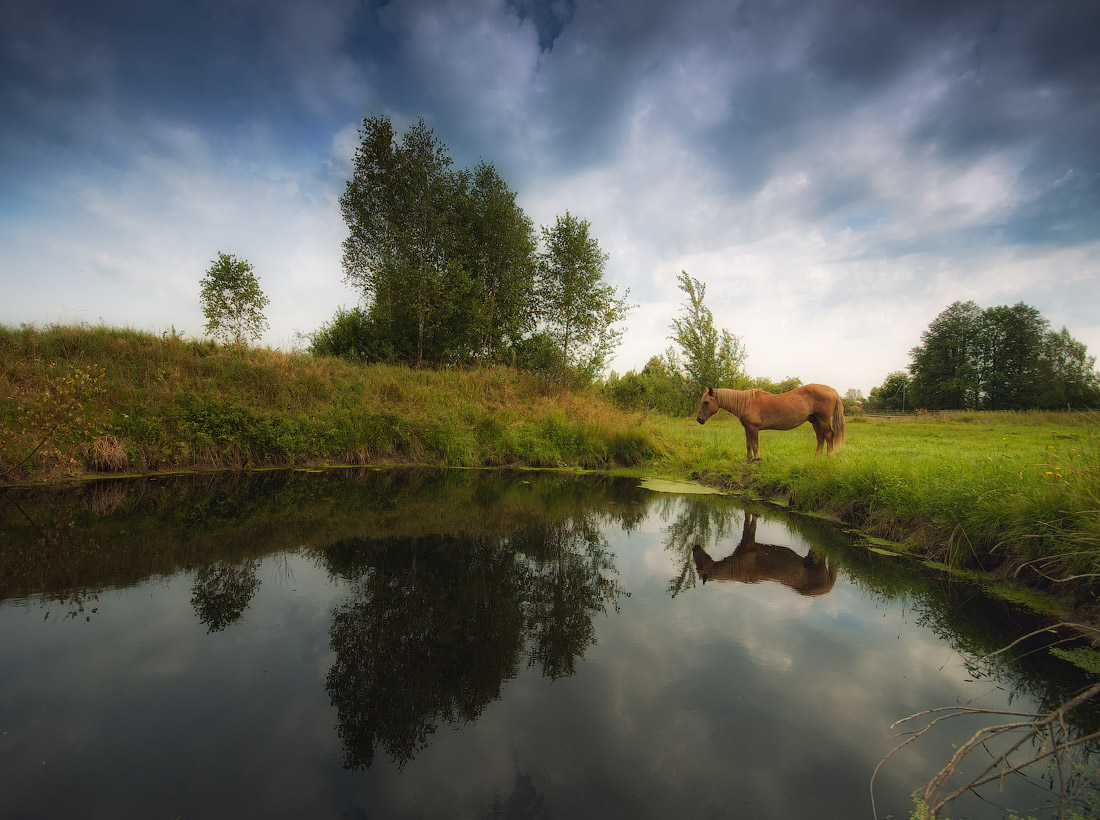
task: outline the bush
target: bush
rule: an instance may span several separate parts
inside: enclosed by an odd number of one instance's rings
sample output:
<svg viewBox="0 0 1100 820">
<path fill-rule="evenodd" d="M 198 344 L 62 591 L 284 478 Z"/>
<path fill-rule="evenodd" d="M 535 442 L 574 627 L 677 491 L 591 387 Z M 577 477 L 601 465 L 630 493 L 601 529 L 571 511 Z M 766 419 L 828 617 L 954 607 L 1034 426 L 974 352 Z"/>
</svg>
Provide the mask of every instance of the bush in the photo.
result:
<svg viewBox="0 0 1100 820">
<path fill-rule="evenodd" d="M 373 321 L 361 307 L 347 309 L 340 307 L 330 322 L 323 324 L 310 338 L 309 352 L 318 356 L 332 356 L 360 362 L 392 361 L 392 352 L 381 340 Z"/>
</svg>

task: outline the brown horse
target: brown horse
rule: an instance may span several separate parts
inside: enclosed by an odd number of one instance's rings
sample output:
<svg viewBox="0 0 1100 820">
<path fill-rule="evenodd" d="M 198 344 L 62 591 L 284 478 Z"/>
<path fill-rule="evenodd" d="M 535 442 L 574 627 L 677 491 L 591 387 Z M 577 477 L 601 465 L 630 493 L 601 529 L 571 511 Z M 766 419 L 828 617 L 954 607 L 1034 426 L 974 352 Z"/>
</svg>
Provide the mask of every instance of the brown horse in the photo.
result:
<svg viewBox="0 0 1100 820">
<path fill-rule="evenodd" d="M 837 570 L 811 552 L 804 558 L 789 547 L 757 543 L 755 538 L 757 519 L 755 515 L 746 514 L 742 539 L 733 553 L 719 561 L 714 561 L 700 545 L 694 545 L 692 552 L 697 572 L 704 585 L 708 580 L 737 581 L 750 584 L 766 580 L 777 581 L 805 596 L 812 596 L 827 593 L 832 589 L 837 577 Z"/>
<path fill-rule="evenodd" d="M 817 438 L 817 455 L 822 452 L 823 445 L 827 444 L 827 451 L 830 456 L 835 448 L 842 446 L 845 438 L 845 421 L 843 404 L 837 391 L 825 385 L 808 384 L 780 394 L 773 394 L 760 389 L 740 390 L 708 387 L 703 393 L 696 420 L 701 424 L 720 409 L 724 409 L 738 417 L 745 430 L 748 461 L 759 460 L 759 432 L 764 429 L 790 430 L 809 420 L 813 427 Z"/>
</svg>

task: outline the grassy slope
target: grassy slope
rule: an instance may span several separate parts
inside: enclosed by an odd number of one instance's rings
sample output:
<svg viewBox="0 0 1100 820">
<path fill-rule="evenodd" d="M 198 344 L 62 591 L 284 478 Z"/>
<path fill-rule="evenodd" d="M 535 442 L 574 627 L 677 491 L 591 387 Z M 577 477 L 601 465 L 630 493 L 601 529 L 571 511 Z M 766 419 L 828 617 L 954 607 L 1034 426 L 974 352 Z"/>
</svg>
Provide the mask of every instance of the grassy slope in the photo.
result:
<svg viewBox="0 0 1100 820">
<path fill-rule="evenodd" d="M 503 465 L 601 467 L 635 464 L 656 454 L 655 439 L 640 426 L 641 416 L 624 415 L 589 397 L 547 390 L 534 377 L 499 368 L 452 371 L 412 370 L 403 367 L 354 365 L 343 361 L 262 350 L 239 351 L 211 344 L 108 328 L 53 328 L 46 331 L 0 329 L 0 481 L 42 481 L 102 471 L 143 472 L 162 470 L 394 462 L 410 462 L 462 466 Z"/>
</svg>

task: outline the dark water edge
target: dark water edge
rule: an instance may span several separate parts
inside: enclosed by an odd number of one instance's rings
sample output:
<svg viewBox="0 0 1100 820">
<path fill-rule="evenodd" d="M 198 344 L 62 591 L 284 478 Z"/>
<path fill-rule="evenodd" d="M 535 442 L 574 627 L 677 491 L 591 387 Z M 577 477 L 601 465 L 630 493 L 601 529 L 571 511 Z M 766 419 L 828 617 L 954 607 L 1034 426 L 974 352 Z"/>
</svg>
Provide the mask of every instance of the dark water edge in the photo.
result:
<svg viewBox="0 0 1100 820">
<path fill-rule="evenodd" d="M 869 772 L 897 740 L 889 723 L 921 709 L 963 704 L 1051 709 L 1087 682 L 1080 671 L 1031 643 L 993 661 L 979 659 L 1039 625 L 1035 615 L 851 545 L 846 534 L 815 520 L 748 510 L 727 497 L 652 494 L 630 479 L 523 472 L 354 470 L 314 474 L 287 472 L 112 481 L 5 493 L 0 501 L 0 766 L 16 785 L 0 790 L 0 817 L 85 816 L 580 817 L 637 816 L 870 817 Z M 972 721 L 886 766 L 876 789 L 880 817 L 908 815 L 908 797 L 976 727 Z M 1022 813 L 1044 798 L 1041 772 L 1037 786 L 1014 782 L 996 799 Z M 1002 817 L 1004 811 L 976 798 L 955 816 Z M 1074 715 L 1079 731 L 1094 731 L 1095 708 Z"/>
</svg>

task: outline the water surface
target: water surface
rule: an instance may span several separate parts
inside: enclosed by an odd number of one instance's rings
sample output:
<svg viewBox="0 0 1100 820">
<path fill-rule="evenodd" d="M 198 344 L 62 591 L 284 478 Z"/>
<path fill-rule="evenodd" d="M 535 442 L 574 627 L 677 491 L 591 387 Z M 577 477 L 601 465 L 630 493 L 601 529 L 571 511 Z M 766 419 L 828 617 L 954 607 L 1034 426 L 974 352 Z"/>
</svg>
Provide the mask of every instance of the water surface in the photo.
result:
<svg viewBox="0 0 1100 820">
<path fill-rule="evenodd" d="M 1031 616 L 852 545 L 845 534 L 820 523 L 742 507 L 730 498 L 651 493 L 630 480 L 541 474 L 366 472 L 100 482 L 86 487 L 8 494 L 0 516 L 0 756 L 2 817 L 693 818 L 870 818 L 869 779 L 876 764 L 899 740 L 891 722 L 937 706 L 1040 708 L 1058 702 L 1081 681 L 1040 654 L 993 664 L 975 660 L 1034 626 Z M 886 766 L 875 787 L 879 816 L 907 817 L 911 793 L 982 723 L 971 720 L 904 750 Z M 1014 778 L 985 798 L 966 798 L 950 816 L 998 818 L 1004 806 L 1027 810 L 1050 797 L 1042 780 Z"/>
</svg>

